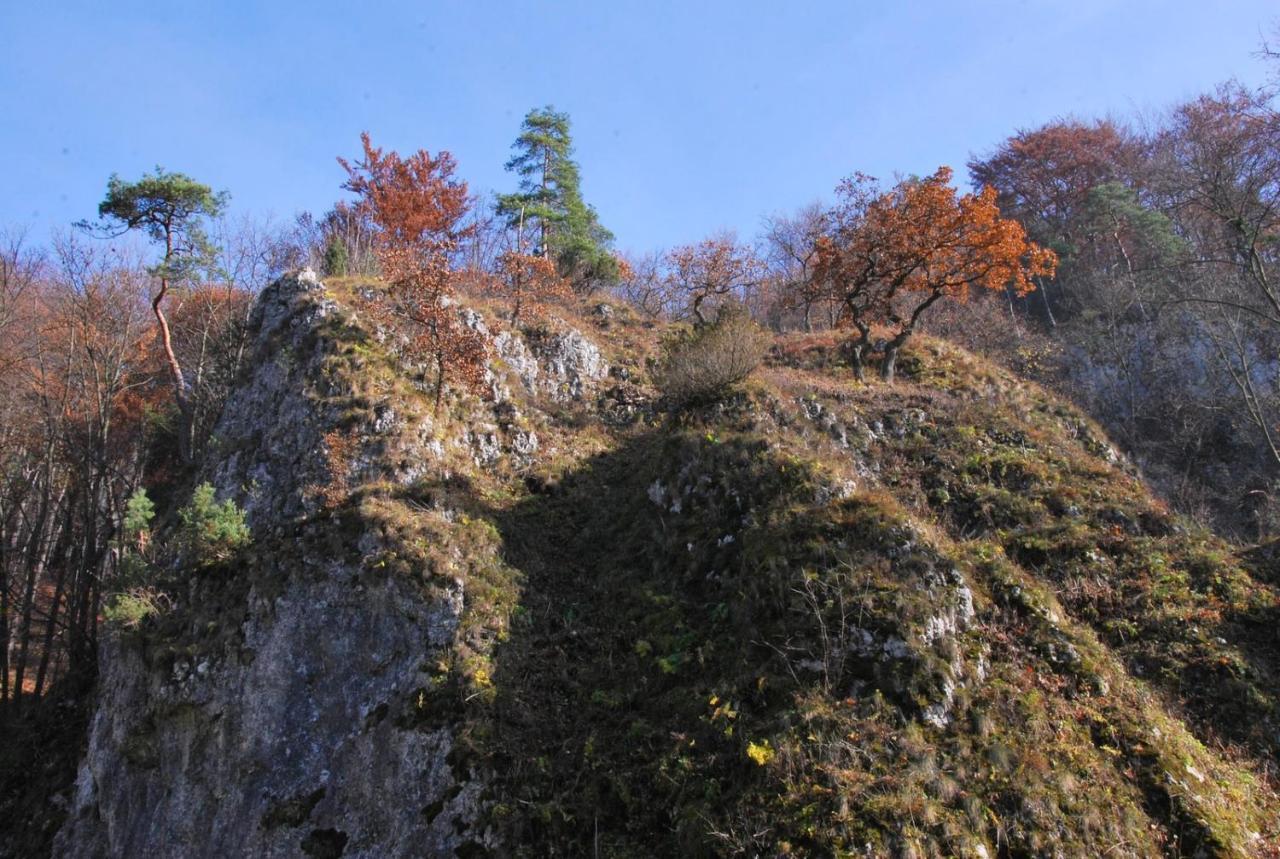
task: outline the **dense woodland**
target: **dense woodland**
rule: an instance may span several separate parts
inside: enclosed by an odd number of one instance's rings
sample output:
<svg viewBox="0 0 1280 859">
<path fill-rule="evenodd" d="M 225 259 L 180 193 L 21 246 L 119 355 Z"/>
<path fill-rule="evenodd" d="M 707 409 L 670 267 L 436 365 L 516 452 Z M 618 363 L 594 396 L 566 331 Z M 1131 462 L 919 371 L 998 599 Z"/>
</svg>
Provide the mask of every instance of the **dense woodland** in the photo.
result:
<svg viewBox="0 0 1280 859">
<path fill-rule="evenodd" d="M 1097 418 L 1175 508 L 1237 539 L 1264 540 L 1280 528 L 1280 122 L 1274 89 L 1252 90 L 1231 81 L 1154 119 L 1070 117 L 1016 133 L 968 163 L 969 193 L 947 169 L 883 182 L 855 173 L 825 202 L 764 218 L 758 237 L 717 234 L 644 257 L 624 254 L 583 195 L 567 115 L 546 107 L 528 113 L 507 166 L 519 183 L 512 193 L 489 197 L 471 194 L 449 152 L 386 153 L 366 135 L 359 155 L 335 167 L 335 183 L 350 194 L 329 211 L 280 224 L 226 215 L 226 197 L 181 174 L 158 170 L 135 183 L 112 177 L 97 217 L 43 242 L 14 225 L 0 242 L 0 642 L 0 710 L 17 715 L 68 676 L 92 674 L 104 605 L 129 584 L 130 557 L 146 553 L 150 532 L 169 528 L 211 449 L 220 406 L 245 362 L 244 329 L 254 293 L 285 271 L 308 266 L 327 276 L 359 276 L 383 284 L 366 309 L 383 324 L 399 326 L 434 379 L 437 402 L 453 387 L 475 386 L 485 359 L 483 347 L 457 318 L 456 296 L 494 301 L 515 322 L 560 303 L 613 294 L 647 315 L 705 328 L 744 309 L 766 330 L 828 332 L 865 384 L 891 384 L 897 349 L 918 329 L 946 335 L 1068 395 Z M 140 498 L 162 513 L 138 518 Z"/>
</svg>

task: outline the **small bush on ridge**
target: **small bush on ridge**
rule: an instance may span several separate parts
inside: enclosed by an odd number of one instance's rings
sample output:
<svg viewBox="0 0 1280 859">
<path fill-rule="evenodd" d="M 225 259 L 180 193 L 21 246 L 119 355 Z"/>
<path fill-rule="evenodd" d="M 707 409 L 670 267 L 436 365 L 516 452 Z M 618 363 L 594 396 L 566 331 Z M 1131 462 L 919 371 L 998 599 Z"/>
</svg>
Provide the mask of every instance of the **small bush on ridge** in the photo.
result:
<svg viewBox="0 0 1280 859">
<path fill-rule="evenodd" d="M 677 407 L 711 403 L 721 400 L 749 376 L 762 360 L 769 343 L 769 336 L 751 318 L 747 310 L 740 305 L 725 305 L 713 323 L 682 331 L 665 344 L 663 356 L 655 372 L 655 383 L 664 396 Z"/>
</svg>

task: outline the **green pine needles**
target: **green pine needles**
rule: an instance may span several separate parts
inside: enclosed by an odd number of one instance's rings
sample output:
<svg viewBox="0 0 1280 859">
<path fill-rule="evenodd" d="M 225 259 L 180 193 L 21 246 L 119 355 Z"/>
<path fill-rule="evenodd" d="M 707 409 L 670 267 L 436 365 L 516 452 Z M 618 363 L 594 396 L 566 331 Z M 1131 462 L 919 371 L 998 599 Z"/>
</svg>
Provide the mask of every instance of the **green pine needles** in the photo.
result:
<svg viewBox="0 0 1280 859">
<path fill-rule="evenodd" d="M 595 209 L 584 201 L 581 195 L 579 166 L 574 158 L 569 116 L 547 106 L 531 110 L 525 117 L 520 134 L 513 145 L 514 153 L 505 166 L 520 177 L 519 191 L 498 197 L 497 210 L 510 226 L 532 235 L 535 241 L 535 253 L 554 258 L 561 276 L 570 280 L 579 291 L 588 291 L 598 285 L 616 283 L 619 277 L 619 263 L 610 250 L 614 235 L 600 223 Z"/>
<path fill-rule="evenodd" d="M 188 551 L 192 562 L 201 565 L 226 560 L 237 550 L 247 545 L 251 538 L 250 531 L 245 521 L 245 513 L 229 498 L 220 504 L 216 501 L 214 487 L 206 482 L 195 488 L 190 504 L 179 511 L 180 526 L 178 535 L 181 546 Z"/>
</svg>

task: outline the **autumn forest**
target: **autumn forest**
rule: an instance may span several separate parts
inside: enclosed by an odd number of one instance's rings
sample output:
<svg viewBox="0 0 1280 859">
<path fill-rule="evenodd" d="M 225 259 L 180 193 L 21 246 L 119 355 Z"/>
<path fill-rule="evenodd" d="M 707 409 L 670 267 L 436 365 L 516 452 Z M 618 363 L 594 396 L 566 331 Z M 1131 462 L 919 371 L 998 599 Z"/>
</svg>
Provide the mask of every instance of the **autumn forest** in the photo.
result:
<svg viewBox="0 0 1280 859">
<path fill-rule="evenodd" d="M 647 365 L 654 425 L 683 426 L 709 408 L 731 413 L 734 394 L 758 366 L 778 366 L 801 343 L 851 391 L 911 390 L 924 379 L 913 343 L 946 341 L 1069 402 L 1098 424 L 1170 513 L 1238 547 L 1268 545 L 1280 530 L 1280 90 L 1228 81 L 1152 116 L 1065 116 L 1037 127 L 1012 129 L 999 145 L 921 175 L 867 176 L 852 162 L 838 187 L 806 189 L 817 202 L 791 212 L 762 213 L 758 234 L 715 232 L 663 250 L 632 254 L 586 196 L 593 164 L 578 159 L 570 115 L 552 106 L 532 108 L 513 133 L 505 193 L 473 189 L 445 134 L 400 152 L 384 146 L 378 128 L 352 130 L 350 151 L 333 154 L 333 207 L 280 221 L 231 214 L 236 193 L 182 172 L 182 152 L 146 174 L 102 176 L 101 205 L 47 239 L 15 223 L 0 230 L 0 724 L 31 746 L 62 744 L 45 779 L 65 786 L 74 768 L 88 714 L 104 635 L 144 625 L 192 596 L 163 583 L 199 553 L 230 559 L 252 539 L 242 509 L 215 495 L 207 480 L 228 450 L 217 429 L 230 394 L 254 372 L 254 302 L 275 280 L 300 269 L 347 290 L 356 320 L 398 348 L 436 422 L 458 412 L 462 398 L 494 400 L 493 341 L 470 307 L 514 331 L 620 307 L 656 345 Z M 315 490 L 317 510 L 340 515 L 351 491 L 342 478 L 360 452 L 354 437 L 332 430 L 315 454 L 335 480 Z M 9 811 L 26 784 L 9 773 L 0 782 Z M 530 493 L 567 492 L 525 474 Z M 755 765 L 772 764 L 774 750 L 752 745 Z M 332 853 L 322 834 L 309 855 Z"/>
</svg>

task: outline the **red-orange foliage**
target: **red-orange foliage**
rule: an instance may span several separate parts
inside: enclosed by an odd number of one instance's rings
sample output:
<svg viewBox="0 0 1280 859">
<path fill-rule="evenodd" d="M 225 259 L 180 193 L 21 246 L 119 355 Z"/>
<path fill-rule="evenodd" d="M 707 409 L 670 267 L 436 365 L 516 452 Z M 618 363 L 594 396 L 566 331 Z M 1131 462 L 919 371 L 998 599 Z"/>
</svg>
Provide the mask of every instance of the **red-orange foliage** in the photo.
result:
<svg viewBox="0 0 1280 859">
<path fill-rule="evenodd" d="M 435 408 L 438 412 L 446 379 L 452 375 L 472 390 L 482 387 L 487 354 L 482 337 L 461 323 L 452 290 L 453 273 L 448 258 L 468 229 L 459 225 L 469 206 L 466 183 L 454 178 L 455 161 L 447 151 L 433 157 L 423 149 L 406 158 L 372 146 L 368 133 L 361 136 L 365 159 L 354 165 L 341 158 L 337 159 L 349 175 L 343 187 L 360 195 L 357 206 L 378 228 L 375 247 L 388 287 L 374 309 L 390 321 L 397 321 L 407 336 L 409 357 L 434 363 L 436 374 Z"/>
<path fill-rule="evenodd" d="M 1072 216 L 1086 200 L 1091 189 L 1120 177 L 1138 159 L 1138 145 L 1109 120 L 1086 124 L 1074 121 L 1058 121 L 1031 131 L 1022 131 L 1007 140 L 988 158 L 969 162 L 970 174 L 976 186 L 995 188 L 1001 209 L 1025 223 L 1038 225 L 1037 234 L 1044 241 L 1068 240 Z"/>
<path fill-rule="evenodd" d="M 1120 181 L 1130 186 L 1144 174 L 1146 144 L 1108 119 L 1087 123 L 1074 120 L 1054 121 L 1034 130 L 1024 130 L 1009 138 L 985 159 L 970 161 L 968 168 L 975 187 L 995 187 L 1001 212 L 1022 222 L 1033 239 L 1058 251 L 1067 264 L 1089 244 L 1089 227 L 1084 223 L 1091 191 L 1103 184 Z M 1051 301 L 1046 284 L 1042 284 L 1041 299 L 1050 325 L 1057 325 L 1054 308 L 1064 298 L 1068 309 L 1079 311 L 1079 301 L 1089 301 L 1079 290 L 1082 285 L 1069 277 L 1058 285 L 1060 301 Z"/>
<path fill-rule="evenodd" d="M 465 229 L 459 225 L 470 207 L 466 183 L 452 178 L 457 164 L 449 152 L 439 152 L 434 158 L 424 149 L 405 158 L 372 146 L 368 132 L 361 134 L 365 160 L 354 165 L 339 156 L 338 161 L 348 174 L 348 180 L 343 187 L 359 195 L 358 209 L 368 214 L 378 226 L 381 240 L 387 244 L 418 249 L 430 253 L 448 250 L 463 236 Z"/>
<path fill-rule="evenodd" d="M 707 320 L 702 307 L 728 296 L 744 299 L 748 290 L 756 286 L 764 276 L 763 266 L 751 249 L 738 243 L 731 234 L 708 238 L 697 244 L 676 247 L 667 254 L 664 263 L 666 269 L 665 284 L 669 293 L 682 299 L 699 324 L 705 324 Z"/>
<path fill-rule="evenodd" d="M 504 252 L 499 259 L 502 288 L 513 304 L 511 321 L 513 326 L 517 324 L 523 302 L 527 301 L 535 306 L 548 299 L 569 297 L 573 294 L 572 285 L 568 280 L 560 276 L 555 263 L 550 257 L 526 253 L 518 250 Z"/>
<path fill-rule="evenodd" d="M 857 176 L 845 182 L 839 190 L 843 205 L 834 213 L 834 231 L 819 240 L 815 276 L 841 305 L 841 325 L 858 330 L 858 337 L 851 345 L 855 366 L 861 374 L 861 359 L 874 323 L 890 328 L 882 374 L 892 381 L 897 351 L 914 331 L 925 311 L 943 297 L 966 302 L 973 287 L 995 290 L 1011 289 L 1020 296 L 1035 289 L 1030 278 L 1054 274 L 1056 255 L 1028 240 L 1020 223 L 1000 216 L 994 188 L 960 196 L 950 184 L 952 171 L 944 166 L 929 178 L 903 181 L 887 193 L 878 193 L 869 177 Z"/>
<path fill-rule="evenodd" d="M 629 261 L 621 256 L 615 255 L 618 272 L 618 281 L 624 283 L 630 281 L 635 277 L 635 270 Z"/>
<path fill-rule="evenodd" d="M 112 586 L 119 556 L 109 552 L 125 499 L 137 485 L 144 463 L 158 452 L 147 443 L 156 423 L 152 418 L 169 400 L 160 348 L 148 323 L 149 279 L 140 268 L 126 268 L 69 239 L 56 246 L 56 261 L 46 263 L 24 252 L 16 243 L 0 250 L 0 494 L 5 500 L 6 515 L 0 523 L 0 540 L 8 549 L 0 571 L 0 588 L 6 608 L 0 615 L 0 709 L 21 706 L 22 695 L 40 696 L 66 669 L 89 663 L 102 593 Z"/>
</svg>

